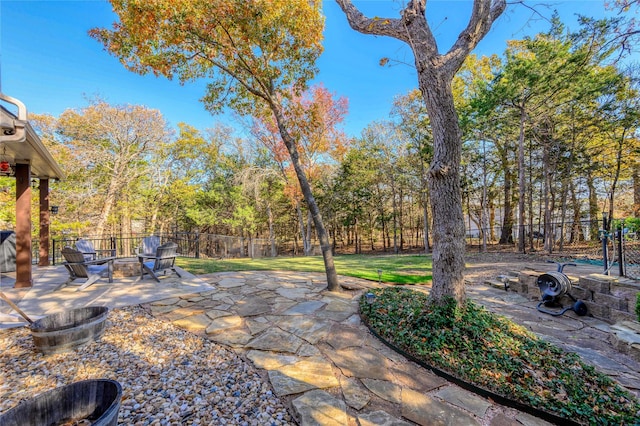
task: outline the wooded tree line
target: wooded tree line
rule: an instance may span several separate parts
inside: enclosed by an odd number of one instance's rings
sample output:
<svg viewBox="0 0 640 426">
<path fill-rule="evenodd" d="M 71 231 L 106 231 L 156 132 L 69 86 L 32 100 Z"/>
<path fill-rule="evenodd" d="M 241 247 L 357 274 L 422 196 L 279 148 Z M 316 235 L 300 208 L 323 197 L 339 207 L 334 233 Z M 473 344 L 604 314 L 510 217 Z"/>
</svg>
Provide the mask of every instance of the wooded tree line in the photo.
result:
<svg viewBox="0 0 640 426">
<path fill-rule="evenodd" d="M 468 232 L 474 229 L 488 242 L 518 244 L 523 250 L 526 230 L 541 222 L 546 245 L 553 244 L 552 223 L 572 223 L 600 217 L 603 210 L 616 217 L 640 216 L 640 164 L 638 160 L 638 69 L 618 61 L 619 50 L 611 41 L 616 35 L 616 21 L 581 20 L 579 31 L 571 33 L 555 17 L 549 31 L 531 38 L 511 41 L 503 56 L 469 57 L 453 80 L 453 93 L 464 143 L 461 168 L 463 204 Z M 203 131 L 181 122 L 175 130 L 166 125 L 161 113 L 141 106 L 111 105 L 103 99 L 91 99 L 84 108 L 67 110 L 58 117 L 31 115 L 31 121 L 69 177 L 53 185 L 51 203 L 61 207 L 51 223 L 55 235 L 96 235 L 186 231 L 270 239 L 274 251 L 279 242 L 295 242 L 305 254 L 312 254 L 316 228 L 274 115 L 255 109 L 243 122 L 244 134 L 222 124 Z M 429 249 L 431 215 L 427 182 L 433 153 L 433 136 L 423 100 L 418 90 L 398 96 L 387 120 L 370 124 L 358 138 L 346 138 L 340 127 L 347 114 L 347 101 L 318 84 L 301 93 L 291 92 L 291 105 L 281 117 L 298 146 L 300 163 L 310 183 L 334 249 L 349 252 L 376 250 L 399 252 L 409 249 Z M 11 179 L 0 178 L 3 221 L 11 222 L 15 213 Z M 575 227 L 575 240 L 584 239 L 583 228 Z M 500 232 L 483 232 L 500 227 Z"/>
</svg>

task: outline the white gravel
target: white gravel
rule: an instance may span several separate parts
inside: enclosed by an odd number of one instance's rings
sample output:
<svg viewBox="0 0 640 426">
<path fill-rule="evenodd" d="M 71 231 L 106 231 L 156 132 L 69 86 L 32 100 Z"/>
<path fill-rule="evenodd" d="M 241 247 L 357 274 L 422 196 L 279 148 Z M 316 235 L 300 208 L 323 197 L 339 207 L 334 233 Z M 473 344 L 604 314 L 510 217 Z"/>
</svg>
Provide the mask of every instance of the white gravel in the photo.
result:
<svg viewBox="0 0 640 426">
<path fill-rule="evenodd" d="M 25 327 L 0 331 L 0 413 L 46 390 L 87 379 L 103 378 L 116 380 L 122 385 L 123 393 L 118 424 L 134 425 L 295 425 L 281 400 L 273 394 L 270 384 L 257 373 L 253 366 L 225 347 L 154 318 L 138 306 L 110 311 L 104 334 L 99 342 L 94 342 L 72 352 L 44 356 L 36 352 L 29 330 Z"/>
</svg>

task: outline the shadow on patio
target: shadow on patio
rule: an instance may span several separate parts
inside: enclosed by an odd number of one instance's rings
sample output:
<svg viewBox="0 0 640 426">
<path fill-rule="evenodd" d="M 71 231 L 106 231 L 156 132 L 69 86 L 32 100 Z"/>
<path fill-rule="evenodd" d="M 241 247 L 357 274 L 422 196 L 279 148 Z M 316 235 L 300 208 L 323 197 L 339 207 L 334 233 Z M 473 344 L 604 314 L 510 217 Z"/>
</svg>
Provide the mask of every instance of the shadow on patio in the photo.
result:
<svg viewBox="0 0 640 426">
<path fill-rule="evenodd" d="M 67 280 L 69 274 L 63 265 L 43 267 L 33 266 L 33 284 L 32 288 L 14 288 L 16 272 L 0 273 L 0 290 L 34 321 L 45 315 L 64 310 L 94 305 L 106 306 L 113 308 L 134 305 L 211 290 L 212 286 L 190 273 L 178 268 L 182 279 L 174 274 L 161 278 L 159 283 L 148 277 L 140 281 L 137 276 L 118 278 L 114 277 L 113 283 L 109 283 L 107 278 L 103 278 L 82 291 L 76 291 L 83 280 L 54 291 L 59 285 Z M 5 302 L 0 299 L 0 329 L 26 325 L 26 321 Z"/>
</svg>

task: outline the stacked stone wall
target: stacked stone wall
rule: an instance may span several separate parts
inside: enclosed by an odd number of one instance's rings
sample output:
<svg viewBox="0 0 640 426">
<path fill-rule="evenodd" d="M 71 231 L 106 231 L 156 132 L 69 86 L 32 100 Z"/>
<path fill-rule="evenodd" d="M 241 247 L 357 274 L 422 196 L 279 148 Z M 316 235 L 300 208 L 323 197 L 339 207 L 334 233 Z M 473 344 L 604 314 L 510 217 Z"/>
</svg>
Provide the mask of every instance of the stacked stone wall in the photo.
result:
<svg viewBox="0 0 640 426">
<path fill-rule="evenodd" d="M 583 301 L 587 306 L 590 314 L 597 318 L 610 323 L 614 323 L 622 321 L 637 321 L 635 310 L 637 295 L 640 291 L 640 283 L 622 278 L 600 274 L 591 274 L 583 277 L 569 277 L 572 283 L 572 288 L 569 293 L 575 298 Z M 518 276 L 518 282 L 510 285 L 510 289 L 527 296 L 532 300 L 541 300 L 541 294 L 537 282 L 539 276 L 544 273 L 533 271 L 521 271 Z M 564 306 L 569 306 L 574 302 L 569 296 L 565 295 L 558 301 Z"/>
<path fill-rule="evenodd" d="M 615 325 L 610 325 L 609 342 L 620 352 L 640 361 L 640 323 L 635 312 L 637 296 L 640 291 L 640 283 L 628 279 L 600 274 L 592 274 L 586 276 L 576 277 L 568 276 L 572 284 L 572 288 L 569 293 L 576 299 L 583 301 L 587 305 L 588 314 L 607 323 Z M 522 271 L 518 274 L 518 279 L 510 283 L 509 289 L 517 292 L 539 303 L 541 299 L 541 293 L 537 283 L 538 278 L 545 272 L 527 271 Z M 574 301 L 565 294 L 559 301 L 563 307 L 573 306 Z"/>
</svg>

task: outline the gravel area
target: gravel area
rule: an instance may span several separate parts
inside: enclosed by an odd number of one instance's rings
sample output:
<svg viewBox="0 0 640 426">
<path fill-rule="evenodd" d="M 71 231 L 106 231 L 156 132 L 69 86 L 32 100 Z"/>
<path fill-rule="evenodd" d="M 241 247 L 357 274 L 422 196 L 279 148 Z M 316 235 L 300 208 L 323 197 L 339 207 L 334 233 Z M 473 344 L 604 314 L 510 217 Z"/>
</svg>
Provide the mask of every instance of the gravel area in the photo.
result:
<svg viewBox="0 0 640 426">
<path fill-rule="evenodd" d="M 152 317 L 139 306 L 110 311 L 104 335 L 99 342 L 94 342 L 72 352 L 45 356 L 35 351 L 30 331 L 25 327 L 0 331 L 0 413 L 44 391 L 80 380 L 102 378 L 117 380 L 122 385 L 123 394 L 118 423 L 132 425 L 295 425 L 280 399 L 273 394 L 268 380 L 262 378 L 252 365 L 227 348 Z"/>
</svg>

